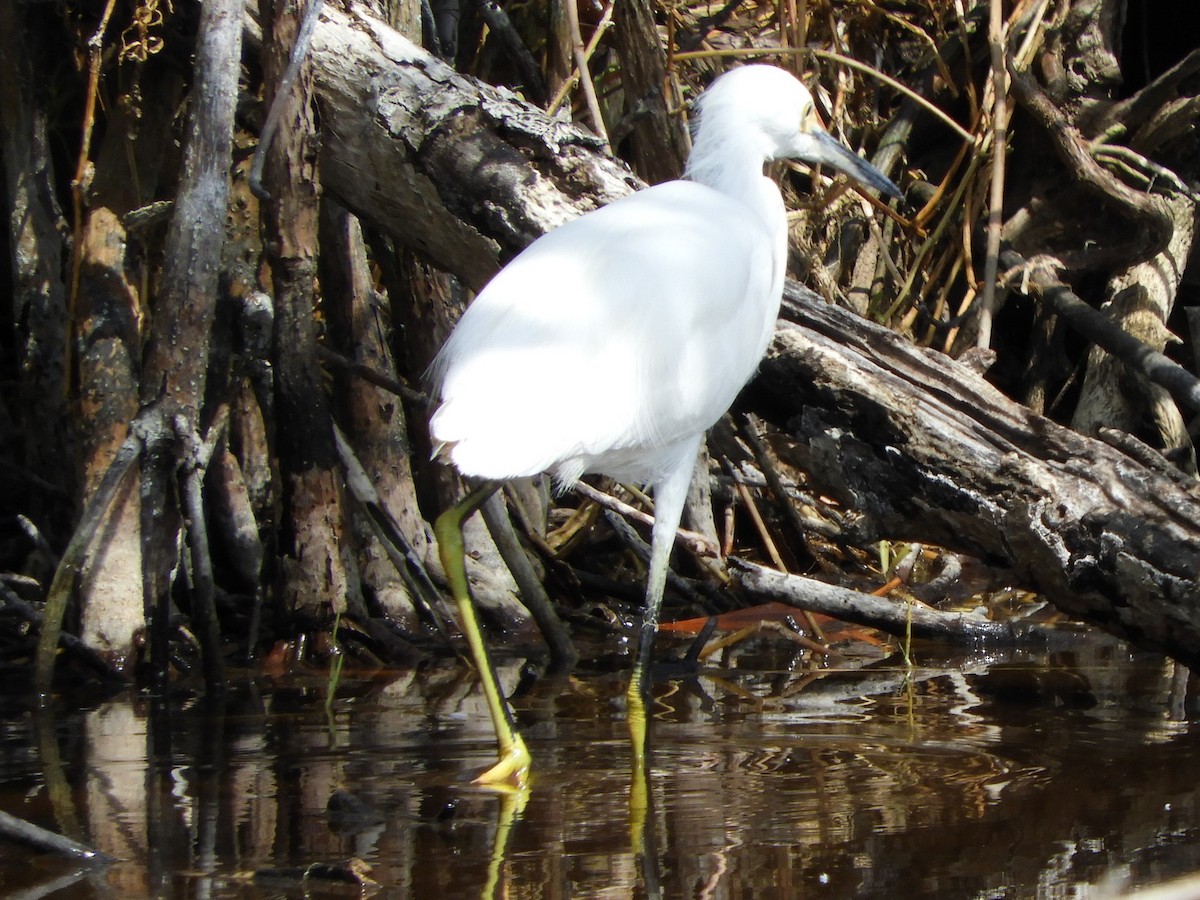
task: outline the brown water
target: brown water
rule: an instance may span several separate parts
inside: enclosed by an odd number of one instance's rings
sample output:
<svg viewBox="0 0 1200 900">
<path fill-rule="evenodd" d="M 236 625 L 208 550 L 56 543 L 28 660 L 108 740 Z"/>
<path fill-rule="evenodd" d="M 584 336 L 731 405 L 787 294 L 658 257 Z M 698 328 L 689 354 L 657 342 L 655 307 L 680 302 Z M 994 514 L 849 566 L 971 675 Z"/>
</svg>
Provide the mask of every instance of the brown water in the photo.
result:
<svg viewBox="0 0 1200 900">
<path fill-rule="evenodd" d="M 1054 655 L 938 658 L 927 649 L 912 670 L 891 659 L 861 669 L 808 672 L 763 641 L 764 651 L 739 656 L 739 667 L 658 685 L 645 832 L 631 840 L 629 747 L 623 715 L 623 676 L 602 674 L 536 679 L 514 701 L 537 765 L 528 796 L 505 796 L 473 787 L 468 779 L 488 763 L 494 748 L 474 679 L 454 663 L 372 677 L 344 676 L 331 697 L 326 675 L 235 681 L 223 702 L 210 703 L 181 689 L 164 699 L 132 692 L 38 716 L 14 709 L 0 717 L 0 808 L 90 843 L 118 861 L 95 869 L 0 841 L 0 897 L 357 897 L 357 887 L 252 873 L 357 857 L 370 864 L 380 897 L 947 897 L 952 898 L 1105 897 L 1200 869 L 1200 743 L 1195 699 L 1170 663 L 1101 643 Z M 339 791 L 361 803 L 365 812 L 330 814 L 326 804 Z M 515 664 L 502 673 L 510 688 L 520 675 Z"/>
</svg>

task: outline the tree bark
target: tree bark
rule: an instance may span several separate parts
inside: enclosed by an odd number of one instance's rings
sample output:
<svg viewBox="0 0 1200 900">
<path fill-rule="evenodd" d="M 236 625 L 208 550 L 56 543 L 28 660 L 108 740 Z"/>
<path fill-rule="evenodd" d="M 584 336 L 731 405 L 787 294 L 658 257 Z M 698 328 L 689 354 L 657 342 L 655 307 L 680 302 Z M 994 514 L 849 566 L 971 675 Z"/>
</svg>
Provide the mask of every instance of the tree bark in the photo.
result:
<svg viewBox="0 0 1200 900">
<path fill-rule="evenodd" d="M 633 122 L 631 137 L 636 170 L 648 183 L 656 183 L 680 177 L 691 145 L 680 117 L 670 115 L 668 105 L 679 101 L 675 87 L 668 75 L 666 56 L 659 41 L 654 15 L 654 5 L 647 0 L 624 0 L 614 6 L 615 43 L 621 60 L 626 116 Z"/>
<path fill-rule="evenodd" d="M 148 452 L 142 462 L 143 589 L 146 612 L 155 618 L 151 646 L 160 674 L 165 672 L 165 634 L 169 587 L 178 561 L 177 538 L 181 525 L 176 476 L 184 457 L 183 443 L 198 444 L 201 411 L 207 380 L 211 330 L 215 313 L 229 189 L 234 115 L 241 64 L 243 0 L 213 0 L 202 5 L 181 184 L 168 231 L 160 290 L 144 358 L 141 383 L 143 407 L 159 406 L 163 419 L 184 439 L 169 450 Z M 196 623 L 209 664 L 216 664 L 215 622 Z M 207 548 L 193 545 L 193 552 L 207 552 Z"/>
<path fill-rule="evenodd" d="M 85 491 L 91 496 L 123 442 L 138 410 L 137 360 L 140 349 L 139 325 L 141 298 L 125 276 L 126 231 L 115 213 L 107 205 L 89 209 L 82 233 L 80 295 L 78 302 L 80 347 L 78 357 L 80 396 L 81 450 L 83 455 Z M 80 636 L 85 644 L 107 658 L 118 669 L 125 670 L 133 651 L 134 636 L 145 622 L 141 593 L 142 563 L 141 549 L 140 500 L 136 479 L 131 479 L 116 497 L 99 530 L 80 579 Z"/>
<path fill-rule="evenodd" d="M 405 409 L 398 395 L 352 375 L 339 375 L 335 383 L 340 425 L 349 436 L 381 503 L 396 523 L 407 547 L 423 565 L 432 557 L 432 537 L 420 513 L 412 469 L 412 455 Z M 371 283 L 366 250 L 359 221 L 334 202 L 326 200 L 322 212 L 321 242 L 323 246 L 321 280 L 328 301 L 330 337 L 352 360 L 372 371 L 395 379 L 396 374 L 392 351 L 391 316 Z M 418 631 L 414 598 L 379 538 L 372 533 L 364 516 L 357 516 L 356 542 L 363 589 L 374 599 L 377 609 L 412 632 Z"/>
<path fill-rule="evenodd" d="M 48 82 L 39 62 L 50 57 L 38 53 L 38 42 L 26 29 L 27 4 L 7 3 L 0 5 L 0 156 L 3 160 L 12 287 L 11 326 L 17 339 L 19 379 L 14 411 L 25 429 L 23 465 L 43 483 L 71 495 L 75 493 L 73 446 L 68 410 L 69 374 L 66 370 L 67 325 L 67 293 L 63 275 L 65 223 L 55 197 L 55 179 L 47 132 L 47 116 L 39 87 Z M 66 523 L 47 518 L 45 514 L 56 507 L 44 501 L 28 503 L 40 527 L 54 534 Z"/>
<path fill-rule="evenodd" d="M 1103 428 L 1116 428 L 1138 436 L 1170 457 L 1186 474 L 1197 476 L 1195 452 L 1182 415 L 1168 392 L 1098 346 L 1090 351 L 1080 400 L 1071 422 L 1073 429 L 1093 435 Z M 1121 328 L 1161 354 L 1169 341 L 1177 340 L 1166 328 L 1193 247 L 1198 211 L 1196 202 L 1185 195 L 1176 195 L 1167 201 L 1175 227 L 1167 248 L 1155 257 L 1119 273 L 1106 287 L 1105 310 Z"/>
<path fill-rule="evenodd" d="M 284 520 L 281 538 L 281 589 L 284 606 L 309 627 L 319 626 L 330 613 L 362 608 L 358 577 L 350 553 L 349 529 L 332 427 L 332 413 L 319 368 L 315 294 L 317 277 L 319 190 L 316 160 L 316 130 L 311 90 L 311 66 L 306 59 L 289 96 L 277 98 L 284 103 L 279 130 L 267 152 L 267 223 L 275 302 L 275 333 L 277 449 L 283 482 Z M 280 2 L 265 17 L 268 21 L 264 68 L 269 84 L 278 85 L 287 65 L 305 5 Z"/>
<path fill-rule="evenodd" d="M 178 77 L 137 64 L 124 67 L 120 73 L 121 95 L 114 107 L 96 154 L 94 185 L 88 196 L 84 224 L 80 232 L 78 296 L 75 303 L 79 392 L 78 430 L 85 492 L 91 496 L 124 440 L 138 411 L 141 335 L 147 301 L 142 289 L 147 282 L 138 262 L 146 255 L 136 232 L 131 236 L 122 219 L 153 199 L 170 134 L 171 112 L 177 107 L 181 86 Z M 121 671 L 132 661 L 135 636 L 146 623 L 141 595 L 142 565 L 139 479 L 132 479 L 116 498 L 99 532 L 79 581 L 80 638 Z"/>
</svg>

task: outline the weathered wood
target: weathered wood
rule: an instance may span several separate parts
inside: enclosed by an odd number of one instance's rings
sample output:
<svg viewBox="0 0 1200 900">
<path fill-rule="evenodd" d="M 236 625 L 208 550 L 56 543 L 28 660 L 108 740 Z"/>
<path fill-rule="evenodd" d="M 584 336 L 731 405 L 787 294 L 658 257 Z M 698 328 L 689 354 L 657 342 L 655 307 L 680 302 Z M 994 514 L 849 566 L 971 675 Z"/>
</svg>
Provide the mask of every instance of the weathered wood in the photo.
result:
<svg viewBox="0 0 1200 900">
<path fill-rule="evenodd" d="M 175 72 L 147 72 L 145 66 L 130 66 L 120 71 L 121 98 L 112 105 L 103 134 L 96 143 L 93 187 L 87 192 L 83 226 L 77 233 L 79 266 L 74 324 L 79 401 L 75 409 L 85 491 L 90 494 L 120 446 L 138 410 L 142 332 L 149 306 L 142 235 L 128 230 L 123 219 L 153 200 L 161 168 L 177 135 L 169 128 L 183 90 L 182 78 Z M 79 582 L 79 634 L 85 643 L 120 669 L 135 661 L 136 636 L 145 626 L 142 592 L 141 500 L 136 477 L 122 490 L 91 548 Z"/>
<path fill-rule="evenodd" d="M 856 513 L 856 540 L 912 537 L 1005 562 L 1022 579 L 1063 610 L 1144 647 L 1160 650 L 1194 667 L 1200 657 L 1200 484 L 1166 468 L 1148 467 L 1111 446 L 1068 430 L 1005 398 L 979 375 L 945 356 L 913 346 L 891 332 L 824 303 L 796 285 L 788 285 L 788 322 L 779 329 L 755 386 L 769 394 L 787 419 L 797 450 L 818 483 Z"/>
<path fill-rule="evenodd" d="M 918 603 L 909 603 L 871 595 L 801 576 L 789 574 L 736 559 L 732 566 L 739 586 L 750 595 L 791 604 L 803 609 L 879 629 L 895 636 L 903 637 L 909 634 L 915 637 L 994 644 L 1014 643 L 1022 639 L 1021 631 L 1011 623 L 995 621 L 979 614 L 943 612 Z"/>
<path fill-rule="evenodd" d="M 691 144 L 680 117 L 670 115 L 668 102 L 676 102 L 667 73 L 666 55 L 659 40 L 654 14 L 654 5 L 648 0 L 623 0 L 614 6 L 615 41 L 621 60 L 622 82 L 625 98 L 625 116 L 630 120 L 632 147 L 637 171 L 651 184 L 680 177 Z"/>
<path fill-rule="evenodd" d="M 1185 473 L 1197 476 L 1196 456 L 1182 414 L 1167 391 L 1097 345 L 1090 351 L 1080 401 L 1069 424 L 1081 433 L 1094 434 L 1102 427 L 1117 428 L 1139 436 L 1166 452 Z M 1167 342 L 1177 340 L 1166 327 L 1192 250 L 1200 207 L 1186 194 L 1174 194 L 1164 201 L 1175 225 L 1167 247 L 1155 257 L 1119 272 L 1106 286 L 1104 311 L 1125 331 L 1161 355 Z"/>
<path fill-rule="evenodd" d="M 162 402 L 164 419 L 180 433 L 196 437 L 207 378 L 211 331 L 215 312 L 231 168 L 233 122 L 241 64 L 243 0 L 213 0 L 202 5 L 180 187 L 167 235 L 160 289 L 142 369 L 142 401 L 146 406 Z M 143 594 L 146 611 L 155 613 L 150 650 L 160 677 L 165 675 L 167 649 L 167 595 L 178 560 L 179 511 L 174 488 L 181 447 L 177 444 L 168 452 L 149 448 L 142 461 Z"/>
<path fill-rule="evenodd" d="M 110 857 L 88 846 L 19 818 L 0 810 L 0 834 L 9 839 L 31 847 L 37 851 L 55 853 L 99 863 L 108 863 L 113 861 Z"/>
<path fill-rule="evenodd" d="M 481 506 L 480 511 L 501 556 L 520 589 L 522 601 L 537 623 L 550 651 L 552 667 L 562 670 L 569 670 L 579 658 L 569 634 L 555 611 L 534 567 L 519 540 L 501 495 L 495 492 Z"/>
<path fill-rule="evenodd" d="M 507 91 L 478 84 L 458 74 L 374 18 L 326 7 L 312 44 L 314 75 L 324 133 L 320 166 L 324 183 L 351 210 L 477 290 L 498 270 L 497 256 L 509 258 L 543 232 L 632 191 L 640 184 L 622 164 L 595 152 L 596 139 L 565 121 L 550 118 Z"/>
<path fill-rule="evenodd" d="M 299 616 L 306 628 L 348 608 L 362 612 L 357 569 L 351 555 L 348 524 L 332 426 L 332 410 L 318 364 L 316 302 L 320 186 L 316 163 L 317 141 L 310 60 L 303 61 L 288 95 L 281 95 L 280 130 L 266 153 L 265 185 L 270 195 L 265 214 L 275 302 L 274 343 L 278 452 L 283 483 L 284 517 L 281 533 L 281 591 L 285 608 Z M 264 70 L 270 84 L 287 91 L 285 75 L 304 12 L 304 4 L 263 1 L 267 39 L 264 43 Z"/>
<path fill-rule="evenodd" d="M 413 555 L 419 567 L 433 554 L 431 533 L 420 514 L 415 485 L 406 411 L 398 395 L 359 376 L 357 372 L 372 372 L 395 379 L 396 372 L 392 349 L 391 317 L 373 283 L 359 220 L 328 199 L 322 204 L 320 280 L 325 297 L 330 341 L 355 362 L 356 371 L 338 370 L 334 387 L 339 424 L 353 439 L 354 453 L 371 484 L 375 500 L 394 521 L 402 543 Z M 415 604 L 422 598 L 412 595 L 404 577 L 406 562 L 394 565 L 386 542 L 373 534 L 365 516 L 357 516 L 356 549 L 363 588 L 385 614 L 414 632 L 418 627 Z M 354 492 L 353 479 L 347 478 L 348 487 Z M 348 469 L 344 452 L 341 467 Z"/>
<path fill-rule="evenodd" d="M 159 418 L 156 409 L 152 407 L 145 411 L 141 425 L 136 422 L 91 495 L 71 539 L 63 553 L 47 595 L 35 661 L 34 684 L 41 703 L 49 701 L 63 618 L 86 552 L 98 529 L 112 505 L 124 480 L 148 444 L 156 443 L 158 430 L 155 425 Z"/>
<path fill-rule="evenodd" d="M 14 399 L 24 430 L 24 464 L 43 481 L 69 491 L 74 489 L 73 445 L 68 410 L 68 374 L 66 370 L 67 324 L 67 293 L 63 275 L 65 225 L 54 194 L 56 180 L 47 132 L 47 110 L 42 106 L 40 87 L 49 82 L 40 65 L 48 57 L 38 52 L 39 45 L 26 30 L 27 4 L 0 3 L 0 157 L 3 161 L 5 211 L 12 295 L 10 328 L 16 340 L 18 384 Z M 59 523 L 45 521 L 50 507 L 39 503 L 39 525 L 50 532 Z"/>
<path fill-rule="evenodd" d="M 76 303 L 79 346 L 76 356 L 79 380 L 78 422 L 85 492 L 92 493 L 126 437 L 139 405 L 137 362 L 141 350 L 138 333 L 140 297 L 126 276 L 126 233 L 115 211 L 105 205 L 88 209 L 81 233 L 79 295 Z M 79 580 L 80 636 L 87 645 L 122 669 L 133 661 L 134 636 L 144 625 L 141 582 L 140 496 L 134 480 L 120 492 L 99 530 Z"/>
</svg>

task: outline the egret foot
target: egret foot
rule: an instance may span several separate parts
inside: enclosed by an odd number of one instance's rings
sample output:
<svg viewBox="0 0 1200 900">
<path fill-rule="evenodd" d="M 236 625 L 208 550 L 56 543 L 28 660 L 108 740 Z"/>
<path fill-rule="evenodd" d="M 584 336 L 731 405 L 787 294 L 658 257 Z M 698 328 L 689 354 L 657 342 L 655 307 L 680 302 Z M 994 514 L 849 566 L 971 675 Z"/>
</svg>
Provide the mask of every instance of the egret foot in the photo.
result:
<svg viewBox="0 0 1200 900">
<path fill-rule="evenodd" d="M 512 786 L 522 791 L 527 788 L 532 759 L 521 735 L 514 731 L 512 735 L 513 739 L 506 748 L 501 749 L 497 763 L 473 779 L 473 783 L 492 786 Z"/>
</svg>

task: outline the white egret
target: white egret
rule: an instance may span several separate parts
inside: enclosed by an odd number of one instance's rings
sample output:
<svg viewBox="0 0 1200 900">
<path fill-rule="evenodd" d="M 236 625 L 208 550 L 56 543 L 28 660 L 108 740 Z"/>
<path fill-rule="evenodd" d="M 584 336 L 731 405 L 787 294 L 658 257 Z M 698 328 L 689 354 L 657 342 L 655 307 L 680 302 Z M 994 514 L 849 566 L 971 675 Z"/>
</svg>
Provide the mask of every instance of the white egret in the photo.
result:
<svg viewBox="0 0 1200 900">
<path fill-rule="evenodd" d="M 791 158 L 831 166 L 886 194 L 900 193 L 883 174 L 833 139 L 819 122 L 810 93 L 794 76 L 776 67 L 749 64 L 719 77 L 699 99 L 699 125 L 683 179 L 650 187 L 553 230 L 530 245 L 493 279 L 467 309 L 430 369 L 440 403 L 430 422 L 431 436 L 462 474 L 487 481 L 439 519 L 435 529 L 453 595 L 485 689 L 500 745 L 499 762 L 479 780 L 523 779 L 531 761 L 498 685 L 476 621 L 463 568 L 461 523 L 502 480 L 551 472 L 559 489 L 571 486 L 586 472 L 652 485 L 656 509 L 646 599 L 629 699 L 641 700 L 674 537 L 703 434 L 725 412 L 757 368 L 772 335 L 781 299 L 787 250 L 786 212 L 777 185 L 763 174 L 766 162 Z"/>
</svg>

